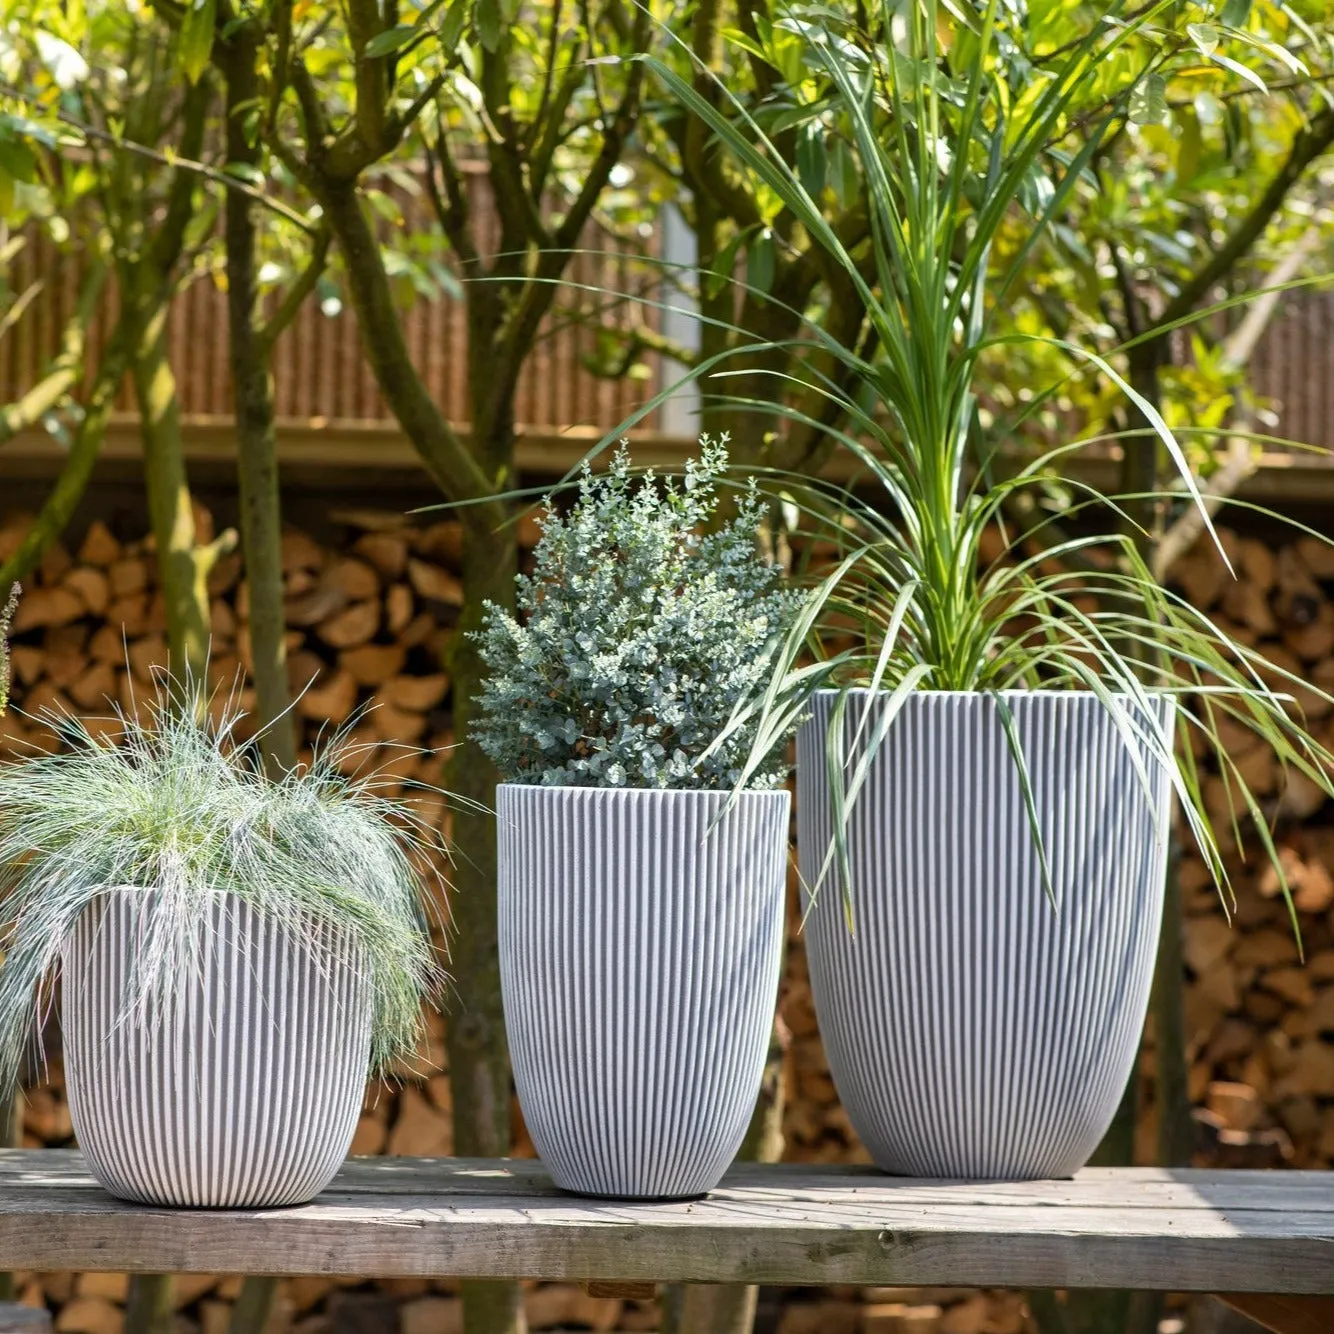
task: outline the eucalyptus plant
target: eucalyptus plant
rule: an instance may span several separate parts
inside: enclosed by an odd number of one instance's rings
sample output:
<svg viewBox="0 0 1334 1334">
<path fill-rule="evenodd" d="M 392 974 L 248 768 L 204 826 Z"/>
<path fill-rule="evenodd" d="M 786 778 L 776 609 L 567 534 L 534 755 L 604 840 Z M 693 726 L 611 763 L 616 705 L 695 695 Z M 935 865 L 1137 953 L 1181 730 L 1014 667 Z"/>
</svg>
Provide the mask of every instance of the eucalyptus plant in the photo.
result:
<svg viewBox="0 0 1334 1334">
<path fill-rule="evenodd" d="M 1288 764 L 1330 792 L 1334 758 L 1308 731 L 1283 690 L 1298 679 L 1229 635 L 1153 576 L 1127 503 L 1067 477 L 1076 498 L 1062 522 L 1114 516 L 1092 533 L 1058 528 L 1039 504 L 1019 505 L 1090 440 L 1070 440 L 1014 466 L 1002 451 L 1061 386 L 1035 391 L 1020 418 L 985 430 L 977 410 L 977 382 L 984 357 L 1030 337 L 1002 330 L 999 317 L 1030 255 L 1059 217 L 1110 131 L 1159 85 L 1164 52 L 1154 25 L 1168 4 L 1102 6 L 1082 34 L 1030 68 L 1027 87 L 1007 83 L 1000 52 L 1011 12 L 996 0 L 965 7 L 922 2 L 881 7 L 879 41 L 852 27 L 805 20 L 806 57 L 834 92 L 826 101 L 784 106 L 778 119 L 754 113 L 716 79 L 708 97 L 662 60 L 648 62 L 671 96 L 702 122 L 724 152 L 780 204 L 858 299 L 865 319 L 856 340 L 842 343 L 817 324 L 784 347 L 797 352 L 785 414 L 801 425 L 827 431 L 860 465 L 857 492 L 792 477 L 773 477 L 806 534 L 833 542 L 840 556 L 792 630 L 765 686 L 738 706 L 718 745 L 745 728 L 756 736 L 751 762 L 799 714 L 813 687 L 830 682 L 883 689 L 886 708 L 862 710 L 849 742 L 840 716 L 830 730 L 829 772 L 836 816 L 835 856 L 848 892 L 847 817 L 873 754 L 907 695 L 917 689 L 990 693 L 1007 731 L 1038 838 L 1032 794 L 1004 692 L 1015 688 L 1092 690 L 1112 716 L 1148 791 L 1147 763 L 1166 766 L 1195 839 L 1221 888 L 1229 878 L 1201 788 L 1188 732 L 1196 730 L 1277 867 L 1265 814 L 1218 734 L 1223 718 L 1255 731 Z M 805 173 L 786 164 L 771 137 L 819 120 L 841 139 L 867 182 L 868 235 L 852 246 L 831 226 Z M 1211 518 L 1176 434 L 1106 357 L 1070 342 L 1033 335 L 1118 387 L 1176 469 L 1179 489 L 1168 499 L 1197 507 L 1212 538 Z M 1153 722 L 1152 692 L 1173 700 L 1177 744 Z M 1018 217 L 1024 220 L 1023 238 L 1002 254 L 998 242 Z M 1004 549 L 996 560 L 982 556 L 986 532 L 999 529 Z M 695 374 L 729 374 L 722 356 L 697 366 Z M 815 416 L 792 404 L 804 401 L 825 405 Z M 839 713 L 859 708 L 845 692 Z"/>
<path fill-rule="evenodd" d="M 115 741 L 68 715 L 48 715 L 61 749 L 0 768 L 0 1070 L 15 1071 L 67 939 L 81 915 L 105 893 L 127 887 L 156 890 L 155 906 L 146 916 L 125 1008 L 126 1018 L 144 1017 L 207 946 L 211 910 L 222 896 L 234 897 L 307 942 L 319 957 L 332 937 L 354 941 L 373 996 L 371 1066 L 380 1070 L 418 1046 L 423 1000 L 438 993 L 444 976 L 430 932 L 432 882 L 445 851 L 438 833 L 414 816 L 411 804 L 378 795 L 374 776 L 347 778 L 347 742 L 340 734 L 318 750 L 311 762 L 274 781 L 263 773 L 258 739 L 237 740 L 242 714 L 225 701 L 216 723 L 174 704 L 192 693 L 165 686 L 157 699 L 118 716 L 122 737 Z"/>
<path fill-rule="evenodd" d="M 667 788 L 727 788 L 742 779 L 742 762 L 754 749 L 753 729 L 740 724 L 718 739 L 738 705 L 770 674 L 774 654 L 797 611 L 800 594 L 781 588 L 779 567 L 759 554 L 754 541 L 762 505 L 752 484 L 730 521 L 708 531 L 719 507 L 718 483 L 727 467 L 726 439 L 705 439 L 679 482 L 634 474 L 624 446 L 603 476 L 584 469 L 574 505 L 563 515 L 548 502 L 532 575 L 518 577 L 518 618 L 489 602 L 478 639 L 487 674 L 473 736 L 507 780 L 547 785 Z M 781 751 L 791 728 L 753 755 L 743 785 L 772 788 L 786 775 Z"/>
</svg>

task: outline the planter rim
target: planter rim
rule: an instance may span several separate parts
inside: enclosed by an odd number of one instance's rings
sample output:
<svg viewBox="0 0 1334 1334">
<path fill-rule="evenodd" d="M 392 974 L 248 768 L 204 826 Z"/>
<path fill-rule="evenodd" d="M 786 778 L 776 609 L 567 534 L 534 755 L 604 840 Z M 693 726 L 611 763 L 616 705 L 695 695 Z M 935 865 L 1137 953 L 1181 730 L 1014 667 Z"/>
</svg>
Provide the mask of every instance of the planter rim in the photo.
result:
<svg viewBox="0 0 1334 1334">
<path fill-rule="evenodd" d="M 557 794 L 599 794 L 616 793 L 642 798 L 658 798 L 675 797 L 700 799 L 709 798 L 725 798 L 731 795 L 731 789 L 711 789 L 651 788 L 634 786 L 616 787 L 585 785 L 551 785 L 510 782 L 497 783 L 497 788 Z M 739 793 L 740 797 L 769 798 L 790 796 L 787 786 L 760 789 L 748 788 Z"/>
</svg>

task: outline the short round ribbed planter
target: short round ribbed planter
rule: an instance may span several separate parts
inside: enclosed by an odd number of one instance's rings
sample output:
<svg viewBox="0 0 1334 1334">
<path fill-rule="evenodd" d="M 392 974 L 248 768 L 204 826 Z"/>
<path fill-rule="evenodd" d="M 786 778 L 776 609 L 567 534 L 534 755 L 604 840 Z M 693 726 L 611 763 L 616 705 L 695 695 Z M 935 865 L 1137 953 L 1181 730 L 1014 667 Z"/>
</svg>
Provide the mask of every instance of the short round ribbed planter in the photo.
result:
<svg viewBox="0 0 1334 1334">
<path fill-rule="evenodd" d="M 837 869 L 830 871 L 806 920 L 806 941 L 815 1005 L 833 1077 L 851 1122 L 879 1166 L 893 1173 L 943 1177 L 1030 1178 L 1068 1176 L 1084 1165 L 1112 1120 L 1134 1060 L 1149 994 L 1162 908 L 1171 781 L 1162 760 L 1145 755 L 1151 801 L 1115 723 L 1091 692 L 1005 692 L 1029 771 L 1058 906 L 1055 913 L 1046 894 L 1017 771 L 995 700 L 979 693 L 925 692 L 909 696 L 875 757 L 849 822 L 854 934 L 848 931 Z M 814 884 L 833 834 L 825 751 L 836 693 L 822 692 L 797 740 L 798 851 L 805 883 Z M 844 724 L 850 742 L 870 697 L 859 690 L 849 702 Z M 1163 700 L 1160 718 L 1139 720 L 1140 728 L 1166 725 L 1171 704 Z"/>
<path fill-rule="evenodd" d="M 343 1162 L 355 1130 L 368 1074 L 372 1001 L 352 944 L 328 934 L 305 941 L 236 898 L 220 898 L 207 919 L 195 960 L 164 995 L 126 1008 L 140 964 L 139 947 L 157 896 L 154 891 L 130 888 L 110 891 L 84 912 L 63 951 L 62 1020 L 66 1082 L 76 1138 L 94 1176 L 112 1194 L 146 1204 L 203 1207 L 261 1207 L 305 1203 L 324 1188 Z"/>
<path fill-rule="evenodd" d="M 713 829 L 726 793 L 503 785 L 498 789 L 499 939 L 504 1008 L 518 1096 L 535 1146 L 558 1187 L 583 1194 L 633 1198 L 697 1197 L 715 1186 L 740 1147 L 759 1091 L 775 1008 L 783 935 L 789 797 L 785 791 L 745 793 Z"/>
</svg>

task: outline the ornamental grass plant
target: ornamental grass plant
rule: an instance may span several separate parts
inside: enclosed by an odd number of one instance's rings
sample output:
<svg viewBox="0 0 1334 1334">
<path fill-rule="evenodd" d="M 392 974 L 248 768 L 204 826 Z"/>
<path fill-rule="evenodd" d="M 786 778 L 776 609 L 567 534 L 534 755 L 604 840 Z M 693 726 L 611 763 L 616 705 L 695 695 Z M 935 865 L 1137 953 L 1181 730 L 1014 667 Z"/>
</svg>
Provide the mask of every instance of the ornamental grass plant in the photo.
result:
<svg viewBox="0 0 1334 1334">
<path fill-rule="evenodd" d="M 1253 731 L 1289 767 L 1331 792 L 1334 757 L 1309 731 L 1286 690 L 1306 683 L 1223 630 L 1153 575 L 1132 510 L 1146 496 L 1116 497 L 1065 476 L 1076 500 L 1056 522 L 1040 492 L 1090 440 L 1071 440 L 1010 464 L 1026 424 L 1061 388 L 1037 386 L 1019 418 L 985 426 L 976 409 L 984 357 L 1031 339 L 1061 349 L 1077 373 L 1099 373 L 1121 390 L 1139 421 L 1123 438 L 1152 437 L 1177 476 L 1162 503 L 1197 506 L 1212 538 L 1211 518 L 1177 435 L 1108 358 L 1068 341 L 1002 330 L 1000 317 L 1028 259 L 1084 184 L 1101 145 L 1160 75 L 1154 23 L 1167 7 L 1110 5 L 1040 65 L 1010 58 L 1023 49 L 1022 16 L 995 0 L 964 8 L 924 3 L 872 7 L 873 33 L 811 10 L 800 27 L 810 80 L 795 86 L 795 104 L 753 110 L 715 78 L 707 94 L 664 60 L 647 61 L 669 95 L 702 123 L 726 157 L 785 207 L 808 242 L 856 293 L 864 318 L 855 341 L 843 343 L 815 324 L 781 348 L 796 355 L 779 403 L 732 400 L 823 429 L 857 462 L 861 485 L 857 493 L 803 477 L 771 475 L 806 535 L 834 543 L 839 555 L 777 655 L 765 685 L 741 702 L 715 745 L 732 747 L 747 733 L 759 749 L 802 712 L 812 688 L 830 682 L 885 691 L 890 706 L 874 711 L 844 694 L 850 727 L 831 726 L 828 764 L 838 832 L 831 853 L 848 894 L 847 821 L 873 754 L 911 691 L 980 691 L 993 697 L 1010 739 L 1039 846 L 1031 787 L 1004 693 L 1014 689 L 1092 691 L 1115 722 L 1147 795 L 1150 764 L 1167 768 L 1187 824 L 1221 890 L 1229 886 L 1223 839 L 1203 801 L 1197 753 L 1213 755 L 1235 810 L 1246 816 L 1283 881 L 1267 815 L 1219 734 L 1225 724 Z M 807 174 L 788 166 L 770 136 L 781 131 L 835 136 L 851 153 L 866 184 L 867 234 L 853 245 L 836 233 Z M 1155 722 L 1151 693 L 1171 698 L 1175 723 L 1165 732 Z M 726 384 L 728 353 L 695 368 Z M 999 531 L 1005 550 L 994 560 L 982 555 L 986 533 Z M 1003 253 L 998 241 L 1018 217 L 1023 238 Z M 1196 315 L 1201 319 L 1240 302 L 1234 298 Z M 811 399 L 823 406 L 812 415 L 793 405 Z M 774 350 L 751 343 L 741 354 Z"/>
<path fill-rule="evenodd" d="M 688 463 L 680 483 L 648 473 L 636 478 L 626 448 L 618 450 L 605 476 L 584 469 L 574 505 L 563 515 L 548 501 L 532 574 L 518 578 L 518 618 L 490 604 L 478 638 L 488 675 L 473 736 L 509 782 L 544 785 L 668 788 L 774 787 L 784 779 L 790 727 L 769 737 L 748 766 L 757 728 L 738 724 L 718 739 L 739 703 L 773 672 L 775 654 L 797 613 L 801 595 L 781 588 L 779 567 L 760 556 L 755 543 L 762 506 L 753 486 L 742 494 L 733 517 L 715 528 L 728 441 L 701 439 L 699 459 Z"/>
<path fill-rule="evenodd" d="M 9 636 L 21 592 L 20 586 L 16 584 L 11 587 L 4 606 L 0 610 L 0 715 L 4 714 L 8 707 L 11 678 Z"/>
<path fill-rule="evenodd" d="M 376 795 L 374 776 L 351 780 L 339 770 L 348 745 L 340 733 L 319 748 L 311 762 L 274 781 L 263 774 L 257 739 L 237 740 L 242 714 L 228 702 L 216 723 L 179 704 L 192 693 L 164 685 L 156 699 L 118 717 L 122 737 L 111 741 L 70 716 L 47 715 L 62 749 L 0 768 L 0 1070 L 16 1070 L 71 933 L 82 914 L 104 894 L 128 888 L 157 891 L 154 911 L 145 914 L 130 993 L 124 997 L 124 1020 L 163 1013 L 156 1003 L 207 948 L 211 910 L 221 897 L 233 896 L 309 945 L 319 960 L 331 936 L 354 941 L 372 993 L 371 1065 L 380 1071 L 418 1046 L 423 1001 L 438 994 L 444 978 L 430 928 L 443 843 L 438 832 L 415 819 L 410 804 Z"/>
</svg>

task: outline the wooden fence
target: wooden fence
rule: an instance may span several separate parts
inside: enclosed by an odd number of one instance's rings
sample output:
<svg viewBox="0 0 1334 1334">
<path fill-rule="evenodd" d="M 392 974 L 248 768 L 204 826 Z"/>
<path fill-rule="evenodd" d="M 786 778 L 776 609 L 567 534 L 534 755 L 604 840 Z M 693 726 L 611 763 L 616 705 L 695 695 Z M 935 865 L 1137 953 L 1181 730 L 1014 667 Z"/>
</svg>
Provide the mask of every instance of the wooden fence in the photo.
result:
<svg viewBox="0 0 1334 1334">
<path fill-rule="evenodd" d="M 520 381 L 515 418 L 524 428 L 546 435 L 571 426 L 611 427 L 657 390 L 658 359 L 646 357 L 649 379 L 603 378 L 587 368 L 598 341 L 594 323 L 617 329 L 633 319 L 653 325 L 652 313 L 641 304 L 583 293 L 572 287 L 548 317 Z M 275 403 L 279 424 L 297 426 L 347 424 L 395 426 L 360 347 L 356 320 L 349 306 L 336 310 L 314 298 L 308 300 L 275 347 Z M 34 229 L 3 276 L 11 294 L 33 293 L 20 319 L 0 341 L 0 402 L 8 402 L 36 381 L 59 348 L 62 330 L 76 304 L 81 265 L 74 246 L 61 250 Z M 208 272 L 193 281 L 173 303 L 169 323 L 171 356 L 183 413 L 188 422 L 208 422 L 231 417 L 226 290 Z M 409 348 L 430 392 L 452 422 L 467 423 L 466 367 L 467 339 L 464 300 L 447 296 L 409 299 L 410 283 L 404 278 L 403 325 Z M 656 236 L 633 244 L 602 227 L 591 226 L 566 275 L 571 283 L 609 293 L 645 292 L 654 284 L 654 270 L 638 256 L 654 254 Z M 466 173 L 483 251 L 496 248 L 495 213 L 480 172 Z M 429 223 L 427 202 L 400 186 L 385 191 L 401 211 L 404 232 L 422 232 Z M 114 292 L 98 311 L 89 345 L 99 347 L 115 318 Z M 117 416 L 134 416 L 133 398 L 128 379 L 117 400 Z M 329 278 L 345 295 L 335 255 Z M 387 235 L 396 224 L 381 219 L 381 233 Z"/>
<path fill-rule="evenodd" d="M 656 328 L 658 314 L 641 303 L 575 294 L 574 288 L 549 319 L 521 378 L 515 418 L 524 434 L 547 439 L 573 428 L 595 433 L 609 429 L 661 387 L 670 371 L 652 354 L 643 358 L 647 377 L 607 379 L 589 369 L 599 341 L 595 325 L 624 328 L 635 319 Z M 355 318 L 348 307 L 331 314 L 311 299 L 275 347 L 276 409 L 281 427 L 301 432 L 352 425 L 389 440 L 400 437 L 359 345 Z M 1277 414 L 1276 435 L 1334 451 L 1334 292 L 1291 293 L 1252 358 L 1252 386 Z M 34 382 L 59 346 L 61 330 L 75 303 L 80 268 L 76 255 L 59 252 L 47 239 L 34 234 L 4 275 L 12 293 L 39 286 L 19 321 L 0 340 L 0 402 L 10 400 Z M 186 424 L 224 426 L 232 415 L 225 292 L 207 273 L 188 286 L 175 303 L 170 316 L 172 362 Z M 403 319 L 408 345 L 430 391 L 452 423 L 466 424 L 466 326 L 463 300 L 443 297 L 405 301 Z M 656 233 L 634 243 L 594 226 L 567 273 L 571 283 L 610 292 L 656 295 L 652 266 L 637 259 L 659 253 L 661 237 Z M 495 247 L 495 214 L 480 170 L 467 174 L 483 243 Z M 423 199 L 400 188 L 389 190 L 403 213 L 402 228 L 419 230 L 429 221 Z M 92 345 L 104 338 L 114 314 L 114 294 L 97 314 Z M 134 417 L 134 402 L 127 382 L 118 399 L 118 419 L 127 425 Z M 641 423 L 649 433 L 666 428 L 658 413 Z"/>
</svg>

